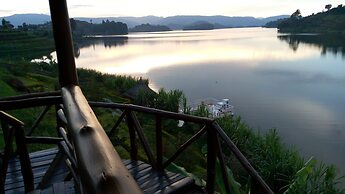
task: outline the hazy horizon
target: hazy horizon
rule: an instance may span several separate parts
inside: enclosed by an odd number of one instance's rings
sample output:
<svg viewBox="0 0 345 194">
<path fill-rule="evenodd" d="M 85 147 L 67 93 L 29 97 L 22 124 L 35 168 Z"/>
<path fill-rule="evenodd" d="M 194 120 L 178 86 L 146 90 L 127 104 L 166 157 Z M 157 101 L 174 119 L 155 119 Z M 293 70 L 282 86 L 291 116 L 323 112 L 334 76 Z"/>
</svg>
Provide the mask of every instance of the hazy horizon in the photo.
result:
<svg viewBox="0 0 345 194">
<path fill-rule="evenodd" d="M 297 0 L 280 1 L 268 0 L 262 0 L 259 5 L 253 0 L 243 0 L 235 4 L 229 1 L 223 0 L 205 0 L 201 2 L 196 0 L 184 1 L 179 0 L 171 1 L 145 0 L 138 2 L 131 0 L 124 1 L 120 0 L 113 1 L 109 0 L 100 0 L 96 1 L 86 0 L 75 0 L 71 1 L 67 1 L 69 9 L 69 13 L 70 17 L 127 17 L 131 16 L 135 17 L 152 16 L 166 17 L 178 15 L 195 15 L 212 16 L 216 15 L 233 16 L 237 16 L 241 17 L 248 16 L 252 16 L 257 18 L 274 16 L 279 15 L 291 15 L 296 9 L 300 9 L 303 16 L 322 11 L 327 3 L 336 6 L 344 2 L 340 0 L 323 1 L 319 0 L 307 0 L 302 2 Z M 35 4 L 30 1 L 13 0 L 11 1 L 4 1 L 0 10 L 0 17 L 3 17 L 15 14 L 25 14 L 30 13 L 49 14 L 49 5 L 47 0 L 35 0 Z"/>
</svg>

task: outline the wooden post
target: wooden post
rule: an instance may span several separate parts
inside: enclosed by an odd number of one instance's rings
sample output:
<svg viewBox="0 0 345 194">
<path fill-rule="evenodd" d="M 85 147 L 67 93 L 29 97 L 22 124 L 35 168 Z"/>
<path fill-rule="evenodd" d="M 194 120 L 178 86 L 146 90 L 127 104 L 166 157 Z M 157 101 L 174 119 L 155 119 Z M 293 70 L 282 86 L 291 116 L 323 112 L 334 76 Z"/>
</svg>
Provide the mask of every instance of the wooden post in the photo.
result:
<svg viewBox="0 0 345 194">
<path fill-rule="evenodd" d="M 131 148 L 130 155 L 132 160 L 138 160 L 138 148 L 136 140 L 136 133 L 135 131 L 133 122 L 134 122 L 130 114 L 130 111 L 128 111 L 126 115 L 126 119 L 129 131 L 130 139 L 130 144 Z"/>
<path fill-rule="evenodd" d="M 227 146 L 239 161 L 245 169 L 250 175 L 255 182 L 255 184 L 259 185 L 264 193 L 271 194 L 273 194 L 274 193 L 264 180 L 262 178 L 253 167 L 248 160 L 240 151 L 234 143 L 226 134 L 222 128 L 216 123 L 216 122 L 212 124 L 213 128 L 213 130 L 217 132 L 220 139 L 221 138 Z"/>
<path fill-rule="evenodd" d="M 51 16 L 55 43 L 57 55 L 59 66 L 59 81 L 61 86 L 78 85 L 77 73 L 75 64 L 73 44 L 71 32 L 69 17 L 68 13 L 66 0 L 49 0 Z"/>
<path fill-rule="evenodd" d="M 160 116 L 156 116 L 156 159 L 157 165 L 156 165 L 158 170 L 163 170 L 163 156 L 162 133 L 162 120 Z"/>
<path fill-rule="evenodd" d="M 8 135 L 9 127 L 7 123 L 1 120 L 0 123 L 1 121 L 1 126 L 3 133 L 4 143 L 6 144 L 7 143 L 7 139 Z"/>
<path fill-rule="evenodd" d="M 228 175 L 227 168 L 223 153 L 220 141 L 219 140 L 218 135 L 216 135 L 216 139 L 217 145 L 218 155 L 219 163 L 221 168 L 223 180 L 225 188 L 227 194 L 231 194 L 231 192 L 228 180 Z"/>
<path fill-rule="evenodd" d="M 134 128 L 135 129 L 141 143 L 146 154 L 150 165 L 155 169 L 156 169 L 156 162 L 152 151 L 151 150 L 147 140 L 145 136 L 142 128 L 138 120 L 138 119 L 134 113 L 135 112 L 130 112 L 130 115 L 133 122 Z"/>
<path fill-rule="evenodd" d="M 26 193 L 28 193 L 34 190 L 34 179 L 31 164 L 30 158 L 28 153 L 25 141 L 25 135 L 23 126 L 15 126 L 15 133 L 17 149 L 20 161 L 21 166 L 21 170 L 23 175 L 25 190 Z"/>
<path fill-rule="evenodd" d="M 117 132 L 118 131 L 118 127 L 126 115 L 127 111 L 128 110 L 124 110 L 115 124 L 108 134 L 109 138 L 111 138 L 113 134 Z"/>
<path fill-rule="evenodd" d="M 33 125 L 31 127 L 27 133 L 27 136 L 31 136 L 34 131 L 34 130 L 39 124 L 41 122 L 45 115 L 49 110 L 51 106 L 52 105 L 49 105 L 45 107 L 44 110 L 43 110 L 35 121 Z"/>
<path fill-rule="evenodd" d="M 12 153 L 12 148 L 14 133 L 13 128 L 12 128 L 7 131 L 7 133 L 8 131 L 5 143 L 4 154 L 2 160 L 0 175 L 0 192 L 3 193 L 4 193 L 6 176 L 7 172 L 8 164 L 10 159 L 11 151 Z"/>
<path fill-rule="evenodd" d="M 217 148 L 216 143 L 217 145 L 216 138 L 216 133 L 211 126 L 207 126 L 207 177 L 206 190 L 208 194 L 213 194 L 215 190 L 215 174 L 216 168 L 215 170 L 216 164 L 216 160 Z"/>
</svg>

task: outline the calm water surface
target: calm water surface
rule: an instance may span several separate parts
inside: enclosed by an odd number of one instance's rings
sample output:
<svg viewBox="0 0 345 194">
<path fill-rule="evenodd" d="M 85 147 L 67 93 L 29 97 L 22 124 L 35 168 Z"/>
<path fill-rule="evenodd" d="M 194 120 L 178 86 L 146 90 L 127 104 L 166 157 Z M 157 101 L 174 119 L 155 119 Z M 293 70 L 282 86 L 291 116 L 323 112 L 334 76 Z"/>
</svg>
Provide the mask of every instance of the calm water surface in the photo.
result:
<svg viewBox="0 0 345 194">
<path fill-rule="evenodd" d="M 77 62 L 79 67 L 94 69 L 107 73 L 141 76 L 149 78 L 152 88 L 180 89 L 184 91 L 190 102 L 212 97 L 220 99 L 228 97 L 235 108 L 236 114 L 241 116 L 250 126 L 263 132 L 270 128 L 276 128 L 286 144 L 294 146 L 308 158 L 312 156 L 337 165 L 341 172 L 345 173 L 345 119 L 345 48 L 339 40 L 323 39 L 311 34 L 294 36 L 278 34 L 275 29 L 251 28 L 205 31 L 179 31 L 159 33 L 137 33 L 122 37 L 95 38 L 80 44 Z"/>
</svg>

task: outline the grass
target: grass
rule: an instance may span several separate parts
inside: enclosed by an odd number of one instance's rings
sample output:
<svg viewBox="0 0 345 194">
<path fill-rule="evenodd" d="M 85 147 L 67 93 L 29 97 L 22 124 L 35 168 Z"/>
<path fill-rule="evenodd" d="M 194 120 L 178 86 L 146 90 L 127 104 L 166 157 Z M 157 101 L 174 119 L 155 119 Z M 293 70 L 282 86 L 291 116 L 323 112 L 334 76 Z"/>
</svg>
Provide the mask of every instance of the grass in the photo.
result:
<svg viewBox="0 0 345 194">
<path fill-rule="evenodd" d="M 332 165 L 326 165 L 321 162 L 317 165 L 315 159 L 315 165 L 311 166 L 306 179 L 295 184 L 297 189 L 293 189 L 287 190 L 296 180 L 300 180 L 298 172 L 302 170 L 307 162 L 296 150 L 283 144 L 277 132 L 273 129 L 265 134 L 260 134 L 241 121 L 241 118 L 224 117 L 219 119 L 218 120 L 220 126 L 225 130 L 228 135 L 235 143 L 242 152 L 252 163 L 259 173 L 273 190 L 276 193 L 344 193 L 344 191 L 338 188 L 341 180 L 336 172 L 336 167 Z M 248 181 L 248 176 L 241 170 L 232 168 L 237 176 L 237 180 L 244 186 Z M 228 160 L 228 166 L 238 166 L 237 162 L 233 160 Z M 229 157 L 231 157 L 230 153 L 226 152 Z"/>
</svg>

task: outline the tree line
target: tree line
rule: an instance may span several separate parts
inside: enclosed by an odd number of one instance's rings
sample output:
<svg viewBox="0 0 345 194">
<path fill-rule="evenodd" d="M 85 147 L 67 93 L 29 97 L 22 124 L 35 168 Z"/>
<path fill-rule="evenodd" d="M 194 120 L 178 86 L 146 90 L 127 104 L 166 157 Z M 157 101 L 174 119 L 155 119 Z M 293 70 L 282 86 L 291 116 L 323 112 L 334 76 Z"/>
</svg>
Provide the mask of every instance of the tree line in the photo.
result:
<svg viewBox="0 0 345 194">
<path fill-rule="evenodd" d="M 319 33 L 326 32 L 345 32 L 345 8 L 342 4 L 332 9 L 332 5 L 328 3 L 325 7 L 326 11 L 320 12 L 303 18 L 301 12 L 298 8 L 288 19 L 283 20 L 277 25 L 280 32 L 315 32 Z"/>
</svg>

